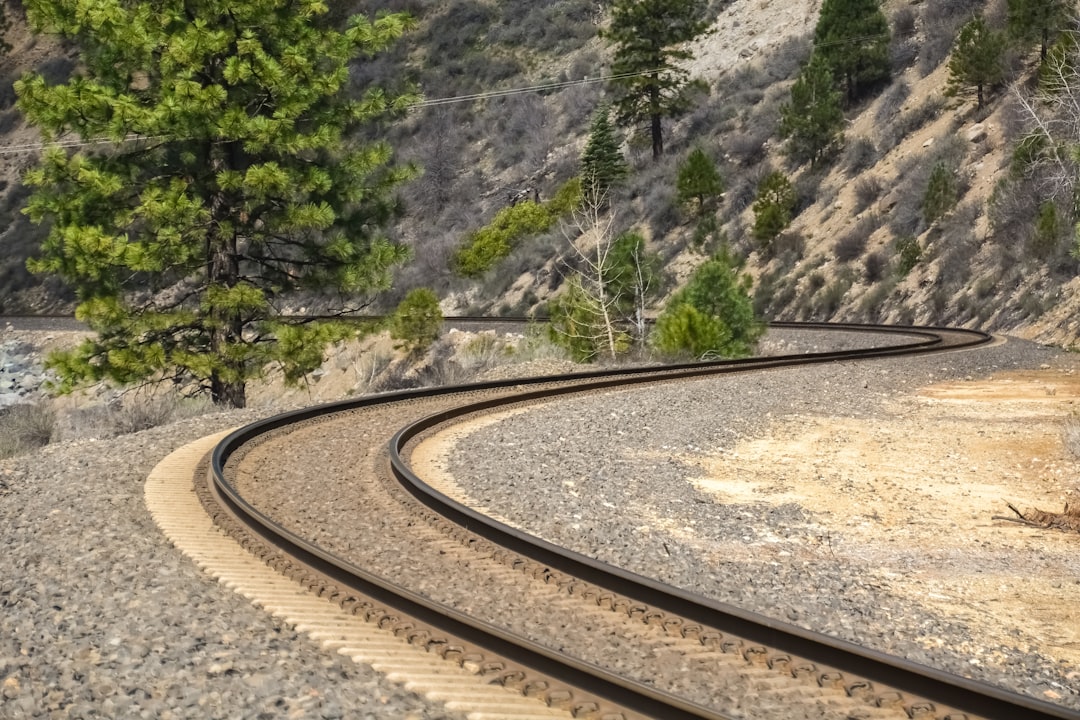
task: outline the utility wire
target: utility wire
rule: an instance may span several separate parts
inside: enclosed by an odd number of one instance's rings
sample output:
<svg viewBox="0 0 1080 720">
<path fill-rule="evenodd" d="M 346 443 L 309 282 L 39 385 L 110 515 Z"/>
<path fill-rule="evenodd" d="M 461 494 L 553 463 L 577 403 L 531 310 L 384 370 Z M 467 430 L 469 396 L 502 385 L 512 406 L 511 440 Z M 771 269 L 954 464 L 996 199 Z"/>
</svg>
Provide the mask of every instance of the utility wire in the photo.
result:
<svg viewBox="0 0 1080 720">
<path fill-rule="evenodd" d="M 575 86 L 582 86 L 651 75 L 663 69 L 652 69 L 642 71 L 632 72 L 547 83 L 521 87 L 425 100 L 409 105 L 407 109 L 418 109 L 532 93 L 559 90 Z M 18 145 L 0 146 L 0 156 L 55 147 L 64 148 L 73 148 L 107 144 L 119 144 L 143 140 L 168 140 L 168 136 L 147 136 L 131 135 L 118 142 L 103 138 L 87 140 L 77 140 L 73 139 L 48 142 L 27 143 Z M 814 47 L 820 47 L 859 43 L 889 38 L 889 34 L 875 34 L 815 43 Z"/>
</svg>

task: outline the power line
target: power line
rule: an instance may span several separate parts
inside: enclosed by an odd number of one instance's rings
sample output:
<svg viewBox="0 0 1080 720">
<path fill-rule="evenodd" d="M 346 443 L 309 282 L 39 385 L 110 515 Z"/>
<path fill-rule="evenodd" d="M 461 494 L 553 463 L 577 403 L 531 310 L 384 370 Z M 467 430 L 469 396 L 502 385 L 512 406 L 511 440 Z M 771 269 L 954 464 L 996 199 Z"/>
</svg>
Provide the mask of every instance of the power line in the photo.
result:
<svg viewBox="0 0 1080 720">
<path fill-rule="evenodd" d="M 648 70 L 554 82 L 514 88 L 423 100 L 409 105 L 408 109 L 418 109 L 540 92 L 560 90 L 575 86 L 582 86 L 651 75 L 663 69 Z M 121 144 L 129 142 L 151 140 L 168 140 L 169 136 L 147 136 L 131 135 L 119 141 L 103 138 L 87 140 L 63 140 L 48 142 L 27 143 L 19 145 L 0 146 L 0 155 L 7 155 L 55 147 L 62 148 L 73 148 L 109 144 Z M 853 44 L 889 38 L 889 34 L 874 34 L 834 40 L 814 44 L 814 48 L 844 44 Z"/>
</svg>

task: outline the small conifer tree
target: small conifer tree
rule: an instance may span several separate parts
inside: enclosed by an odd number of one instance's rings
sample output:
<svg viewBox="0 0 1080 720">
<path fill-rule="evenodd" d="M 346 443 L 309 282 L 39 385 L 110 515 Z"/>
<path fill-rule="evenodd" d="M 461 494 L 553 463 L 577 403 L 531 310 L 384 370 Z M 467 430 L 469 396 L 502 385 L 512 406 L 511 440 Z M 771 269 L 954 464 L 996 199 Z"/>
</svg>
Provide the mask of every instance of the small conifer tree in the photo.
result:
<svg viewBox="0 0 1080 720">
<path fill-rule="evenodd" d="M 922 204 L 924 219 L 929 226 L 942 217 L 955 206 L 958 198 L 958 189 L 954 172 L 943 161 L 939 161 L 932 170 L 923 198 Z"/>
<path fill-rule="evenodd" d="M 788 140 L 787 151 L 790 157 L 798 162 L 810 161 L 812 168 L 829 149 L 842 142 L 844 119 L 841 103 L 841 93 L 836 89 L 832 73 L 821 55 L 816 53 L 802 70 L 791 89 L 791 101 L 781 108 L 780 136 Z"/>
<path fill-rule="evenodd" d="M 658 319 L 654 330 L 653 343 L 660 351 L 670 354 L 686 353 L 696 358 L 711 357 L 737 357 L 749 354 L 765 328 L 755 316 L 750 292 L 751 282 L 749 275 L 739 273 L 728 255 L 723 252 L 698 267 L 688 284 L 674 295 Z"/>
<path fill-rule="evenodd" d="M 889 51 L 890 37 L 888 22 L 881 9 L 879 0 L 823 0 L 814 34 L 814 54 L 820 56 L 846 90 L 848 102 L 854 101 L 861 95 L 864 89 L 887 80 L 890 75 Z"/>
<path fill-rule="evenodd" d="M 580 159 L 582 192 L 600 198 L 608 199 L 610 192 L 624 180 L 629 170 L 621 149 L 619 140 L 609 119 L 610 109 L 605 105 L 595 114 L 585 148 Z"/>
<path fill-rule="evenodd" d="M 773 171 L 762 180 L 755 200 L 752 206 L 755 218 L 753 229 L 753 236 L 763 246 L 768 246 L 791 222 L 796 200 L 794 189 L 787 177 L 781 171 Z"/>
<path fill-rule="evenodd" d="M 1018 42 L 1040 42 L 1040 61 L 1046 61 L 1051 39 L 1068 21 L 1070 12 L 1075 12 L 1075 4 L 1066 0 L 1007 0 L 1007 30 L 1011 38 Z"/>
<path fill-rule="evenodd" d="M 689 107 L 690 77 L 684 63 L 693 57 L 686 45 L 705 32 L 708 26 L 704 19 L 705 0 L 613 0 L 611 7 L 611 22 L 601 35 L 613 45 L 612 83 L 616 93 L 615 108 L 619 125 L 636 128 L 644 122 L 651 138 L 653 159 L 659 158 L 664 152 L 662 122 L 664 118 L 680 115 Z"/>
<path fill-rule="evenodd" d="M 967 88 L 974 87 L 977 97 L 977 106 L 980 110 L 984 107 L 985 90 L 1001 83 L 1005 77 L 1004 57 L 1007 41 L 1003 32 L 991 29 L 982 17 L 975 17 L 961 28 L 953 47 L 948 64 L 949 78 L 946 93 L 955 96 Z"/>
<path fill-rule="evenodd" d="M 678 168 L 677 183 L 677 198 L 681 204 L 694 204 L 696 214 L 700 218 L 718 199 L 724 191 L 724 182 L 715 165 L 702 148 L 696 146 Z"/>
<path fill-rule="evenodd" d="M 411 355 L 422 353 L 436 341 L 442 326 L 443 317 L 436 294 L 429 288 L 417 288 L 410 291 L 400 303 L 389 320 L 390 334 L 392 339 L 399 341 L 398 348 L 406 350 Z"/>
</svg>

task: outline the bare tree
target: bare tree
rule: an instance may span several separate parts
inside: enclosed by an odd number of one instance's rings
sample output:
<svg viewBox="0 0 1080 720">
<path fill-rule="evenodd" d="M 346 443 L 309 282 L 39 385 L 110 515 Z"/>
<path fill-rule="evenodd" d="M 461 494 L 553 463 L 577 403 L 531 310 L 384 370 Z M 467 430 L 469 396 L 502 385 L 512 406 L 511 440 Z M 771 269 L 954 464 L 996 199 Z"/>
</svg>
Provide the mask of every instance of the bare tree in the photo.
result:
<svg viewBox="0 0 1080 720">
<path fill-rule="evenodd" d="M 1014 86 L 1013 94 L 1028 124 L 1029 132 L 1019 143 L 1016 155 L 1024 165 L 1025 171 L 1035 178 L 1042 192 L 1057 201 L 1065 202 L 1071 207 L 1077 198 L 1080 163 L 1080 51 L 1080 20 L 1074 20 L 1073 25 L 1067 32 L 1073 35 L 1072 42 L 1061 43 L 1062 47 L 1070 48 L 1069 52 L 1051 53 L 1042 69 L 1042 78 L 1038 91 L 1033 95 L 1026 94 L 1019 85 Z"/>
<path fill-rule="evenodd" d="M 613 359 L 628 345 L 626 334 L 617 327 L 620 296 L 611 291 L 611 277 L 607 270 L 614 242 L 615 211 L 609 207 L 605 191 L 595 187 L 591 191 L 582 193 L 582 202 L 572 214 L 572 220 L 562 229 L 573 259 L 568 264 L 573 270 L 564 293 L 552 303 L 552 330 L 555 340 L 569 349 L 576 359 L 588 362 L 603 354 Z"/>
</svg>

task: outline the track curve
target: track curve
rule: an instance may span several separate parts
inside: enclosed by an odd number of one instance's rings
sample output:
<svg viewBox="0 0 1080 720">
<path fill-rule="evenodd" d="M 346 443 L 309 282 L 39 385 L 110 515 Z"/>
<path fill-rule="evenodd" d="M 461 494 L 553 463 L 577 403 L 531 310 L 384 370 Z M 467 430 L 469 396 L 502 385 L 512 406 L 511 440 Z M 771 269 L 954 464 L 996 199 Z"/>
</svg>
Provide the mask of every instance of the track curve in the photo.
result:
<svg viewBox="0 0 1080 720">
<path fill-rule="evenodd" d="M 541 378 L 397 393 L 322 406 L 272 418 L 233 433 L 215 449 L 212 464 L 214 483 L 220 496 L 249 528 L 345 587 L 363 586 L 362 592 L 393 600 L 410 614 L 448 623 L 444 629 L 554 678 L 647 717 L 728 717 L 614 676 L 606 671 L 560 657 L 556 653 L 507 636 L 496 628 L 481 627 L 447 608 L 428 607 L 424 598 L 373 577 L 281 527 L 250 504 L 227 480 L 223 470 L 230 457 L 246 444 L 267 433 L 323 416 L 353 409 L 469 393 L 492 393 L 496 395 L 441 411 L 396 432 L 388 457 L 396 477 L 421 504 L 503 548 L 586 583 L 630 599 L 656 610 L 769 647 L 770 664 L 784 656 L 794 665 L 793 656 L 827 666 L 818 674 L 827 675 L 833 668 L 872 680 L 912 696 L 907 711 L 910 716 L 927 709 L 921 698 L 976 716 L 992 718 L 1076 718 L 1080 716 L 1062 708 L 892 658 L 708 600 L 570 553 L 482 516 L 431 489 L 408 468 L 408 444 L 435 427 L 469 414 L 511 404 L 606 388 L 800 364 L 883 357 L 968 348 L 992 341 L 991 336 L 974 331 L 934 328 L 882 328 L 878 326 L 778 324 L 782 327 L 887 335 L 896 341 L 848 350 L 707 363 L 580 373 L 558 379 Z M 848 693 L 861 691 L 856 680 Z M 940 717 L 964 717 L 954 712 Z"/>
</svg>

